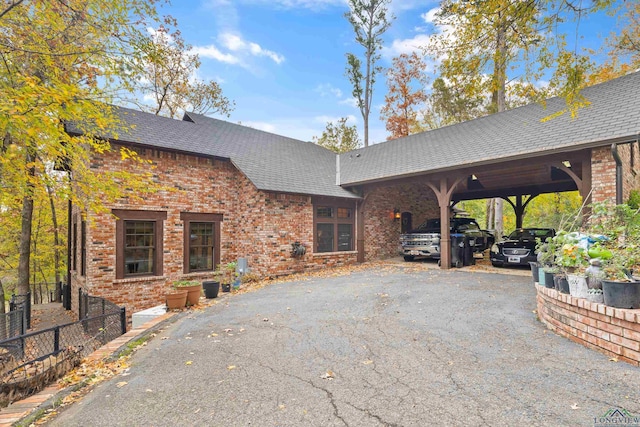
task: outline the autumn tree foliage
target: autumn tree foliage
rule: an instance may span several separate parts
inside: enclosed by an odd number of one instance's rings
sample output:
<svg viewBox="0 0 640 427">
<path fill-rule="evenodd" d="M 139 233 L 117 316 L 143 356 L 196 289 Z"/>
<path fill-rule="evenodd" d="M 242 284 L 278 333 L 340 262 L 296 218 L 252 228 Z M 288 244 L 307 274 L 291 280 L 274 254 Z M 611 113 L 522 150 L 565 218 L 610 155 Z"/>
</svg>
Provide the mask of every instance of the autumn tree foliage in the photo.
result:
<svg viewBox="0 0 640 427">
<path fill-rule="evenodd" d="M 115 92 L 111 86 L 125 73 L 122 67 L 123 59 L 140 54 L 132 46 L 149 25 L 161 25 L 153 0 L 14 0 L 0 2 L 0 64 L 0 181 L 2 188 L 0 203 L 2 209 L 19 220 L 17 275 L 18 293 L 27 293 L 29 288 L 34 210 L 34 201 L 44 194 L 53 177 L 66 183 L 56 187 L 56 198 L 71 199 L 83 208 L 99 208 L 103 203 L 123 195 L 125 182 L 131 194 L 140 196 L 153 187 L 149 168 L 138 173 L 118 172 L 95 174 L 89 167 L 89 159 L 92 153 L 110 150 L 110 145 L 103 135 L 117 136 L 124 126 L 109 105 Z M 141 161 L 133 151 L 122 149 L 121 155 L 136 165 Z M 52 173 L 52 165 L 72 166 L 71 174 Z M 73 122 L 77 131 L 73 136 L 67 132 L 67 126 Z M 74 185 L 74 192 L 69 184 L 72 177 Z"/>
<path fill-rule="evenodd" d="M 345 14 L 354 31 L 356 42 L 364 48 L 363 61 L 353 53 L 347 53 L 347 63 L 346 74 L 353 87 L 352 94 L 363 117 L 364 131 L 364 145 L 369 146 L 369 118 L 372 106 L 374 85 L 378 74 L 383 70 L 377 63 L 380 58 L 380 51 L 382 47 L 382 36 L 390 27 L 393 16 L 389 14 L 387 7 L 391 0 L 348 0 L 350 11 Z"/>
<path fill-rule="evenodd" d="M 334 122 L 328 122 L 325 129 L 320 137 L 313 137 L 313 142 L 336 153 L 343 153 L 354 150 L 362 145 L 359 138 L 356 125 L 347 125 L 348 118 L 344 117 Z"/>
<path fill-rule="evenodd" d="M 134 49 L 140 54 L 127 57 L 126 69 L 130 70 L 123 81 L 134 97 L 129 100 L 141 110 L 177 119 L 185 110 L 201 114 L 218 114 L 228 117 L 235 104 L 223 95 L 221 86 L 216 81 L 205 81 L 196 77 L 196 72 L 201 64 L 198 55 L 191 52 L 191 46 L 185 42 L 179 30 L 171 31 L 170 27 L 163 25 L 154 30 L 149 30 L 134 41 Z M 137 95 L 137 91 L 153 99 L 153 103 L 146 103 Z"/>
<path fill-rule="evenodd" d="M 388 140 L 410 135 L 421 130 L 420 112 L 427 97 L 425 88 L 428 83 L 426 73 L 426 62 L 414 51 L 411 55 L 403 54 L 392 59 L 392 65 L 387 72 L 387 80 L 388 92 L 385 98 L 385 104 L 381 111 L 381 119 L 385 121 L 387 130 L 390 134 Z"/>
</svg>

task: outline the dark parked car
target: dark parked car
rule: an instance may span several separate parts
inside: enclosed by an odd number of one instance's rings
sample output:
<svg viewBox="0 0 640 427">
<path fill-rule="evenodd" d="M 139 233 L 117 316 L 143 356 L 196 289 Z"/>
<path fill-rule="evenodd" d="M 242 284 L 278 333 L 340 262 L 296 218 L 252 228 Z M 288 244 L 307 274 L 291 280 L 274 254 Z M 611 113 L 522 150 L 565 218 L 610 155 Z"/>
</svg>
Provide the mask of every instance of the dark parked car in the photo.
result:
<svg viewBox="0 0 640 427">
<path fill-rule="evenodd" d="M 528 265 L 528 262 L 536 262 L 536 237 L 544 241 L 549 237 L 555 236 L 555 230 L 548 228 L 523 228 L 514 230 L 504 241 L 493 244 L 490 251 L 490 259 L 494 267 L 499 267 L 507 265 Z"/>
</svg>

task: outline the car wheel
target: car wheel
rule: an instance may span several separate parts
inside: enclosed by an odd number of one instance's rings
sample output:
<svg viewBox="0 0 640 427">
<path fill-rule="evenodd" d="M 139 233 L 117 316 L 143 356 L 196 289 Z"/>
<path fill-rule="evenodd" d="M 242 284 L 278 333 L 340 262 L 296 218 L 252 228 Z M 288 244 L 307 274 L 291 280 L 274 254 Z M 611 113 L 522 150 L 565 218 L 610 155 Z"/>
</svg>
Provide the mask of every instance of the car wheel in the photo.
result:
<svg viewBox="0 0 640 427">
<path fill-rule="evenodd" d="M 457 268 L 461 268 L 463 265 L 463 263 L 462 262 L 458 260 L 459 261 L 456 261 L 454 265 L 456 269 Z"/>
<path fill-rule="evenodd" d="M 405 255 L 404 257 L 404 261 L 409 262 L 414 261 L 414 256 Z"/>
</svg>

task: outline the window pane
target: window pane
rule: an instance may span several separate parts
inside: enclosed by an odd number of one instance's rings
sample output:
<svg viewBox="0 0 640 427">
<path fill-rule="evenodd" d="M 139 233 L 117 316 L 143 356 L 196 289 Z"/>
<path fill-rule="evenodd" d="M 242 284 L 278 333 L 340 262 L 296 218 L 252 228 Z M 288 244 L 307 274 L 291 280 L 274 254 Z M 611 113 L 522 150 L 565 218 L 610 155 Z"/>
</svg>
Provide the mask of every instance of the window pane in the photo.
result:
<svg viewBox="0 0 640 427">
<path fill-rule="evenodd" d="M 343 219 L 347 218 L 351 218 L 352 214 L 352 209 L 346 208 L 338 208 L 337 210 L 337 214 L 338 218 L 343 218 Z"/>
<path fill-rule="evenodd" d="M 155 240 L 155 221 L 125 221 L 125 239 L 124 260 L 125 264 L 124 271 L 124 275 L 148 274 L 152 274 L 154 270 Z"/>
<path fill-rule="evenodd" d="M 333 208 L 331 207 L 318 207 L 317 209 L 317 213 L 316 213 L 318 218 L 333 218 Z"/>
<path fill-rule="evenodd" d="M 213 262 L 214 256 L 214 223 L 206 223 L 190 222 L 189 240 L 189 271 L 193 271 L 214 270 Z"/>
<path fill-rule="evenodd" d="M 352 228 L 352 224 L 338 224 L 338 251 L 352 251 L 353 249 Z"/>
<path fill-rule="evenodd" d="M 317 252 L 334 252 L 334 224 L 317 224 L 316 240 L 317 242 Z"/>
</svg>

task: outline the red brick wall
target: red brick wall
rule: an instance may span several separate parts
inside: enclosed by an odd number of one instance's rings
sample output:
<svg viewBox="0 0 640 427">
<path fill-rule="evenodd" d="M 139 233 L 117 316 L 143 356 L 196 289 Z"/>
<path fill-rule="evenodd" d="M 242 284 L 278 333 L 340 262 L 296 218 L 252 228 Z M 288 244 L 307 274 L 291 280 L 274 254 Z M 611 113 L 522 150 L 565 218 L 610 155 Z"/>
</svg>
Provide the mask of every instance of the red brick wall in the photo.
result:
<svg viewBox="0 0 640 427">
<path fill-rule="evenodd" d="M 540 319 L 549 328 L 555 332 L 585 346 L 625 361 L 640 367 L 640 310 L 621 309 L 590 302 L 583 298 L 576 298 L 536 284 L 537 296 L 537 312 Z"/>
<path fill-rule="evenodd" d="M 616 164 L 611 152 L 610 146 L 592 149 L 592 202 L 602 202 L 608 200 L 615 202 L 616 196 Z M 636 142 L 632 144 L 622 144 L 618 145 L 618 152 L 622 161 L 623 177 L 623 201 L 626 202 L 632 189 L 636 189 L 640 188 L 640 148 Z M 632 149 L 633 151 L 633 165 L 632 162 Z"/>
<path fill-rule="evenodd" d="M 423 184 L 406 184 L 393 186 L 378 186 L 367 188 L 363 211 L 365 227 L 365 259 L 370 260 L 399 255 L 399 239 L 401 232 L 401 222 L 392 220 L 394 209 L 398 209 L 402 212 L 411 212 L 414 228 L 429 218 L 439 218 L 439 209 L 433 191 Z"/>
<path fill-rule="evenodd" d="M 102 296 L 118 304 L 125 305 L 129 314 L 164 302 L 164 295 L 174 281 L 184 279 L 206 280 L 212 277 L 212 273 L 199 273 L 183 274 L 183 223 L 180 219 L 180 212 L 211 213 L 224 214 L 221 226 L 221 263 L 233 262 L 239 257 L 246 257 L 251 270 L 261 276 L 274 276 L 356 262 L 356 252 L 333 254 L 313 254 L 313 208 L 310 196 L 269 193 L 257 190 L 251 182 L 229 162 L 202 158 L 159 151 L 141 150 L 139 155 L 153 161 L 155 181 L 169 188 L 146 196 L 142 202 L 131 198 L 109 205 L 107 209 L 128 209 L 166 211 L 168 216 L 163 225 L 163 276 L 115 279 L 115 219 L 110 212 L 102 213 L 94 212 L 87 214 L 87 278 L 80 277 L 78 272 L 72 272 L 72 308 L 77 312 L 78 287 L 83 286 L 91 295 Z M 117 170 L 124 167 L 116 146 L 112 152 L 98 155 L 91 163 L 102 170 Z M 290 256 L 291 244 L 296 240 L 307 246 L 307 254 L 299 260 Z"/>
</svg>

